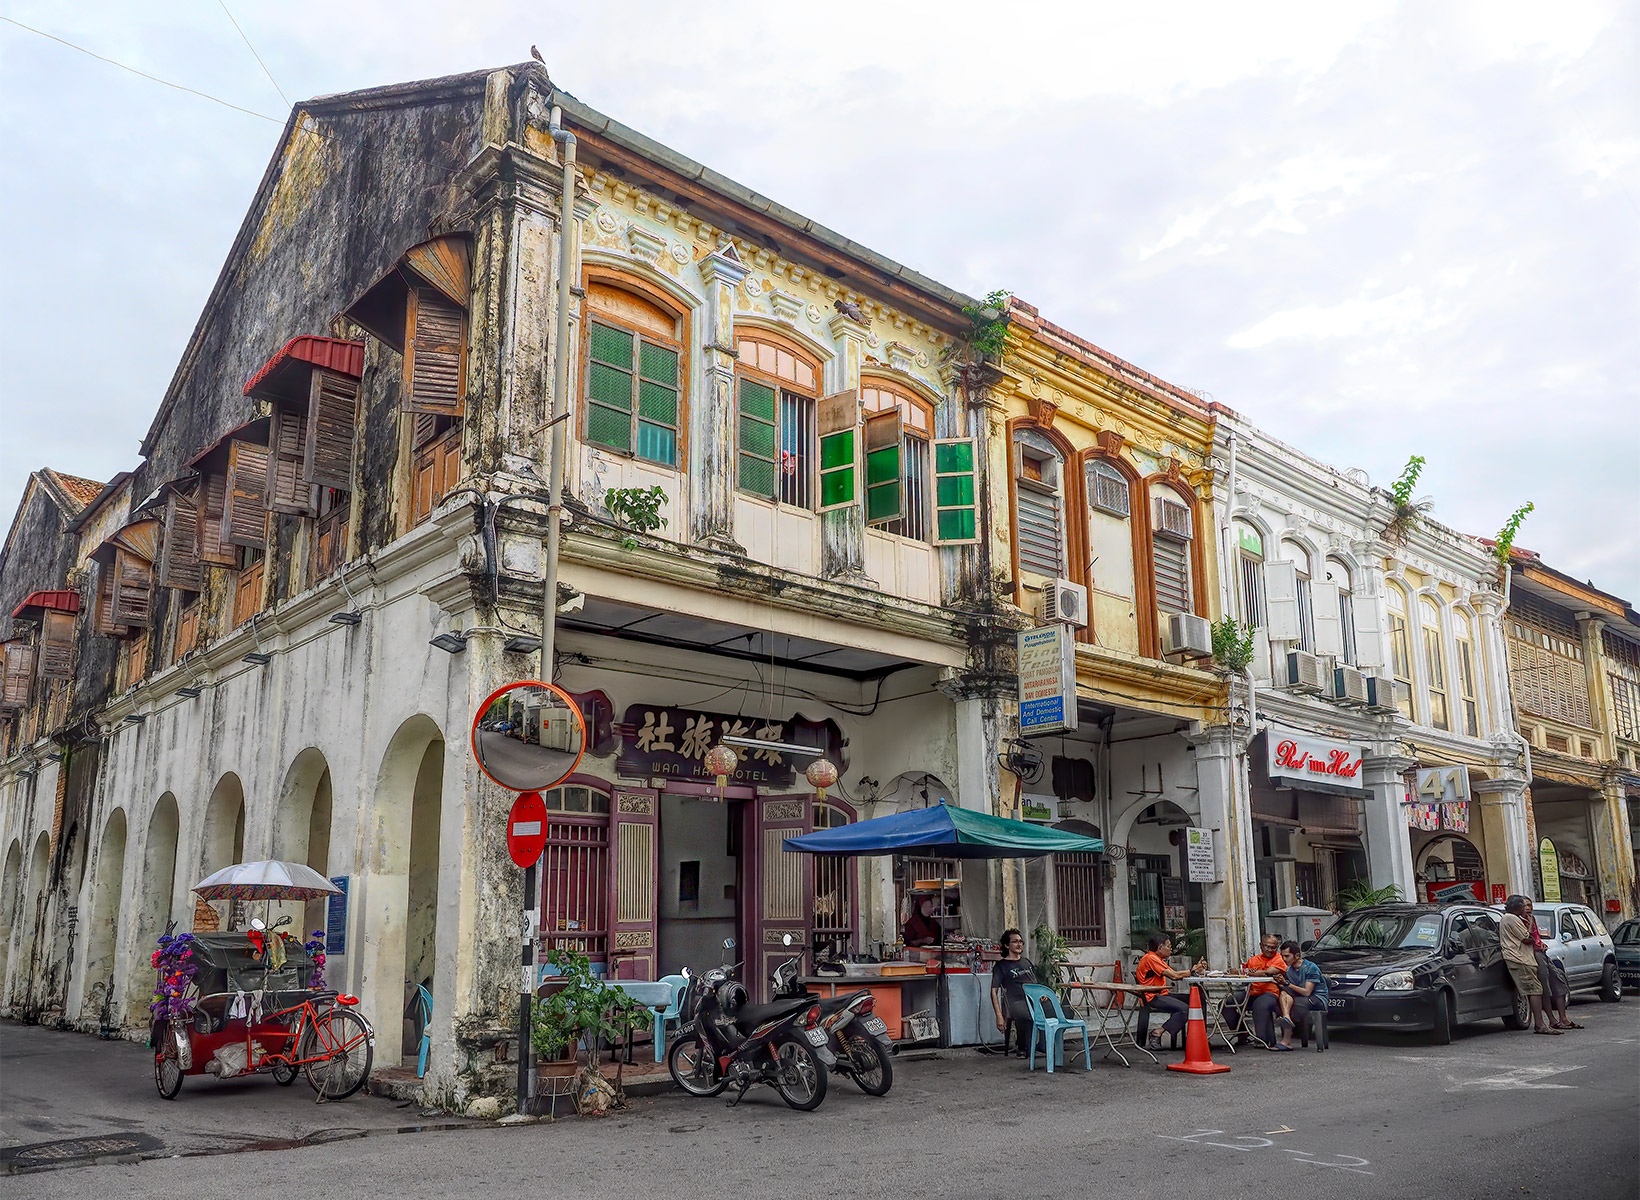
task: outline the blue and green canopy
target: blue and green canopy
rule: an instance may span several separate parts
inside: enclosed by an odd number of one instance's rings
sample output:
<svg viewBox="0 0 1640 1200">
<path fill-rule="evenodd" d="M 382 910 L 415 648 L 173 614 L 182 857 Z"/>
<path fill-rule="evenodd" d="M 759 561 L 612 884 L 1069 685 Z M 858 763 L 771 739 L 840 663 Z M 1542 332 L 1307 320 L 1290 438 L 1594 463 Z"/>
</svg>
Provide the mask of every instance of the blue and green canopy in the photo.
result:
<svg viewBox="0 0 1640 1200">
<path fill-rule="evenodd" d="M 784 847 L 791 851 L 834 856 L 867 856 L 914 852 L 938 858 L 1032 858 L 1054 853 L 1096 853 L 1104 851 L 1104 841 L 1048 827 L 949 806 L 942 801 L 935 806 L 886 816 L 785 839 Z"/>
</svg>

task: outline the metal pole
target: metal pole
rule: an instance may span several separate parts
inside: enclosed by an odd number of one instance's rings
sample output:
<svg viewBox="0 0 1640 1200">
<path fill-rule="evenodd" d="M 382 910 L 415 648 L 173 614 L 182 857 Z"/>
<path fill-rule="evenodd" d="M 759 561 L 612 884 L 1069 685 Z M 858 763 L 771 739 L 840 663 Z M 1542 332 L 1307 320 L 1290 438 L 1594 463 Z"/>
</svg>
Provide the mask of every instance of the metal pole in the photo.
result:
<svg viewBox="0 0 1640 1200">
<path fill-rule="evenodd" d="M 524 871 L 524 920 L 519 1017 L 519 1045 L 517 1057 L 517 1112 L 526 1114 L 531 1102 L 532 1062 L 533 1058 L 530 1031 L 535 965 L 535 928 L 530 916 L 535 889 L 536 867 L 532 865 Z"/>
</svg>

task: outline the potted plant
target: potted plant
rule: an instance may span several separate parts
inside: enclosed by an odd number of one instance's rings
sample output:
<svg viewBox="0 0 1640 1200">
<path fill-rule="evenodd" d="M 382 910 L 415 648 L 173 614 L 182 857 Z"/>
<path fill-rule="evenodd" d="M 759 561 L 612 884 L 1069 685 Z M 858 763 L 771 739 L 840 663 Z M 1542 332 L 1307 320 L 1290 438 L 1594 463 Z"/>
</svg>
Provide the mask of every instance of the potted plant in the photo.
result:
<svg viewBox="0 0 1640 1200">
<path fill-rule="evenodd" d="M 620 1037 L 650 1023 L 652 1013 L 623 990 L 592 974 L 589 957 L 571 948 L 555 948 L 548 953 L 548 961 L 557 971 L 553 990 L 535 1002 L 530 1040 L 541 1062 L 537 1072 L 547 1078 L 577 1075 L 577 1096 L 590 1091 L 610 1090 L 602 1075 L 598 1049 L 604 1043 L 614 1044 Z M 621 1098 L 621 1065 L 618 1059 L 613 1096 L 617 1103 Z"/>
</svg>

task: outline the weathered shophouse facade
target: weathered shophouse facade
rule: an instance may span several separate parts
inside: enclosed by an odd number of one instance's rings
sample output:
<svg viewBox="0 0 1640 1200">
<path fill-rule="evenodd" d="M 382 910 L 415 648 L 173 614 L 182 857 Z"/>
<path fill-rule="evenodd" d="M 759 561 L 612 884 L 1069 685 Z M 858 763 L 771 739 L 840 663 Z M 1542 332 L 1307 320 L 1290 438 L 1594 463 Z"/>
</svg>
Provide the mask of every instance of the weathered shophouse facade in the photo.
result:
<svg viewBox="0 0 1640 1200">
<path fill-rule="evenodd" d="M 238 859 L 291 858 L 348 881 L 344 944 L 331 946 L 329 981 L 361 995 L 390 1063 L 407 997 L 423 981 L 434 995 L 432 1090 L 456 1094 L 507 1088 L 512 1068 L 495 1057 L 515 1010 L 520 883 L 500 833 L 510 797 L 480 777 L 464 744 L 475 704 L 503 681 L 538 676 L 544 414 L 552 362 L 561 167 L 547 127 L 555 103 L 578 138 L 568 477 L 556 680 L 580 697 L 592 738 L 576 778 L 551 797 L 551 844 L 541 872 L 543 936 L 577 942 L 625 975 L 652 975 L 699 960 L 732 931 L 761 978 L 784 933 L 867 946 L 897 936 L 896 878 L 884 861 L 839 871 L 779 851 L 786 835 L 937 800 L 997 810 L 1000 742 L 1013 699 L 1011 614 L 993 593 L 993 543 L 1007 536 L 980 506 L 993 493 L 978 374 L 941 369 L 968 301 L 587 110 L 530 66 L 324 98 L 297 107 L 144 443 L 142 461 L 72 534 L 74 576 L 42 570 L 37 587 L 76 590 L 74 685 L 64 712 L 17 721 L 0 776 L 8 949 L 0 1007 L 89 1025 L 111 980 L 116 1025 L 139 1028 L 151 982 L 147 952 L 168 921 L 209 920 L 188 891 L 202 875 Z M 749 755 L 721 798 L 699 761 L 715 739 L 736 732 L 824 747 L 843 778 L 820 803 L 794 755 Z M 665 528 L 639 534 L 612 519 L 612 488 L 662 491 Z M 1008 908 L 976 878 L 969 926 L 993 934 Z M 855 445 L 878 453 L 869 498 Z"/>
<path fill-rule="evenodd" d="M 1531 748 L 1530 817 L 1535 896 L 1584 903 L 1613 926 L 1636 912 L 1635 808 L 1640 805 L 1640 615 L 1626 602 L 1556 570 L 1531 551 L 1511 551 L 1510 595 L 1504 618 L 1517 730 Z"/>
<path fill-rule="evenodd" d="M 1045 915 L 1070 941 L 1077 960 L 1107 962 L 1143 951 L 1145 937 L 1160 929 L 1204 929 L 1208 953 L 1218 962 L 1237 956 L 1255 935 L 1244 891 L 1231 883 L 1247 850 L 1234 784 L 1238 737 L 1229 722 L 1224 681 L 1212 672 L 1209 622 L 1218 615 L 1217 550 L 1213 535 L 1212 418 L 1201 400 L 1043 319 L 1031 305 L 1015 300 L 999 382 L 989 392 L 989 478 L 996 480 L 991 531 L 998 571 L 1023 619 L 1073 629 L 1078 721 L 1075 731 L 1028 739 L 1041 758 L 1040 772 L 1024 779 L 1022 795 L 1069 828 L 1105 837 L 1108 851 L 1100 860 L 1057 859 L 1025 872 L 1026 911 L 1032 923 Z M 1208 827 L 1219 840 L 1217 881 L 1188 883 L 1185 829 Z"/>
</svg>

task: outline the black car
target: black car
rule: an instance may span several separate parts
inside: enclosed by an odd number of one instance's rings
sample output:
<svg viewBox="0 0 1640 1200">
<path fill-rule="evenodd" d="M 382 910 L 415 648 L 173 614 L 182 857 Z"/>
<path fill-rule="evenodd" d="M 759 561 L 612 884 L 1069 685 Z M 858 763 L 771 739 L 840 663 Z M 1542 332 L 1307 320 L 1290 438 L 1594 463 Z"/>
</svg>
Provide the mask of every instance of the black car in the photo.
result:
<svg viewBox="0 0 1640 1200">
<path fill-rule="evenodd" d="M 1640 988 L 1640 919 L 1630 919 L 1619 924 L 1612 934 L 1617 969 L 1623 986 Z"/>
<path fill-rule="evenodd" d="M 1306 952 L 1326 976 L 1329 992 L 1328 1023 L 1338 1027 L 1428 1031 L 1437 1044 L 1448 1044 L 1456 1024 L 1501 1017 L 1510 1029 L 1525 1029 L 1531 1023 L 1528 1002 L 1514 990 L 1501 954 L 1498 914 L 1478 905 L 1383 904 L 1356 909 L 1343 916 Z"/>
</svg>

